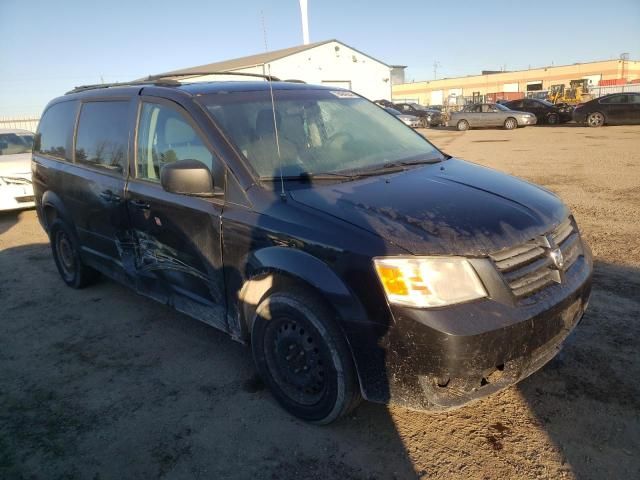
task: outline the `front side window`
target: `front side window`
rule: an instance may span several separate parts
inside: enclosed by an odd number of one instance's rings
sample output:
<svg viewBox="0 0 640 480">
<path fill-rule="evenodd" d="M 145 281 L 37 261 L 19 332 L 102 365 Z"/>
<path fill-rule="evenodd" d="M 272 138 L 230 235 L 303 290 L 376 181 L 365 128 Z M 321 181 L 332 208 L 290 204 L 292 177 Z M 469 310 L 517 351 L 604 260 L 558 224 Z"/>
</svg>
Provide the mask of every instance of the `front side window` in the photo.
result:
<svg viewBox="0 0 640 480">
<path fill-rule="evenodd" d="M 215 174 L 217 170 L 213 156 L 196 131 L 181 113 L 170 107 L 160 104 L 144 103 L 140 113 L 137 144 L 137 162 L 136 171 L 137 178 L 158 182 L 160 181 L 160 170 L 164 165 L 180 160 L 193 159 L 203 163 Z M 221 185 L 220 178 L 215 178 L 217 186 Z"/>
<path fill-rule="evenodd" d="M 60 159 L 71 160 L 71 138 L 75 123 L 77 108 L 77 101 L 65 101 L 50 106 L 44 113 L 39 123 L 37 132 L 34 143 L 34 151 Z"/>
<path fill-rule="evenodd" d="M 81 109 L 76 139 L 75 154 L 75 162 L 123 173 L 127 170 L 127 158 L 129 131 L 128 115 L 129 103 L 125 101 L 103 101 L 84 103 Z"/>
<path fill-rule="evenodd" d="M 273 108 L 269 91 L 228 92 L 204 96 L 199 99 L 217 122 L 241 151 L 258 176 L 266 178 L 278 177 L 280 171 L 286 176 L 340 172 L 344 174 L 361 170 L 376 169 L 392 162 L 439 161 L 445 157 L 423 137 L 385 113 L 374 104 L 350 92 L 325 90 L 274 90 L 275 112 Z"/>
</svg>

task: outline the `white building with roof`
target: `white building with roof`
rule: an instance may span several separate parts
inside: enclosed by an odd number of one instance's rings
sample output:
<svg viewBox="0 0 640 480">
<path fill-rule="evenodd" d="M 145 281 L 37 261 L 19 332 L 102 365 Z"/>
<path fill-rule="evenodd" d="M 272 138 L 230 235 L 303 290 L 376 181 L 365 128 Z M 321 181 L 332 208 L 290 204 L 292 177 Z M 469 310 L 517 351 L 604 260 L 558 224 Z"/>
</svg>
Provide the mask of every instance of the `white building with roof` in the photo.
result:
<svg viewBox="0 0 640 480">
<path fill-rule="evenodd" d="M 209 72 L 224 72 L 265 74 L 274 76 L 282 80 L 297 80 L 312 84 L 329 85 L 349 89 L 371 100 L 391 99 L 391 72 L 393 67 L 337 40 L 333 39 L 229 60 L 172 71 L 162 74 L 167 76 L 191 74 L 190 81 L 206 81 L 228 79 L 237 80 L 241 77 L 221 77 L 217 75 L 205 75 Z"/>
</svg>

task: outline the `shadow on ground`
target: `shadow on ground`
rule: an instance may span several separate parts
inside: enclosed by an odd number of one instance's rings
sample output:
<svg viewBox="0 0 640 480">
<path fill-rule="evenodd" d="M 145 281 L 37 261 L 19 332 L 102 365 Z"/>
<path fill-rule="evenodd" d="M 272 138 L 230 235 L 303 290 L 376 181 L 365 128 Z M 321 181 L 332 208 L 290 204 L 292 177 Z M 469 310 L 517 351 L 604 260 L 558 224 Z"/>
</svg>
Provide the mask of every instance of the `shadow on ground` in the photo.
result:
<svg viewBox="0 0 640 480">
<path fill-rule="evenodd" d="M 69 290 L 59 279 L 47 245 L 42 242 L 0 251 L 0 319 L 0 478 L 122 478 L 124 471 L 128 478 L 328 479 L 418 478 L 386 407 L 366 403 L 344 420 L 327 427 L 316 427 L 300 422 L 283 412 L 255 376 L 249 350 L 212 328 L 144 298 L 107 279 L 85 290 Z"/>
<path fill-rule="evenodd" d="M 550 438 L 559 448 L 569 469 L 580 479 L 625 478 L 640 478 L 640 356 L 640 269 L 596 261 L 593 292 L 587 313 L 558 356 L 540 371 L 519 384 L 519 390 Z"/>
</svg>

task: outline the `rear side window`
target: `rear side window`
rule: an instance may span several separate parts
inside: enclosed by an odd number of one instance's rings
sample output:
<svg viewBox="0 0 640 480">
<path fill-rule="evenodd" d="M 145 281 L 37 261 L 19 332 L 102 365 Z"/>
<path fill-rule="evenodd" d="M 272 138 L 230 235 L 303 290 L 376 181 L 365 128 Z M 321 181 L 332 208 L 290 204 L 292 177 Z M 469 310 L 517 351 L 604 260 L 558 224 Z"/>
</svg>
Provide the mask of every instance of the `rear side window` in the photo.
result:
<svg viewBox="0 0 640 480">
<path fill-rule="evenodd" d="M 71 160 L 71 138 L 74 126 L 77 109 L 77 102 L 73 101 L 68 101 L 55 104 L 48 108 L 44 113 L 40 121 L 34 144 L 34 150 L 39 153 L 55 157 L 60 159 Z"/>
<path fill-rule="evenodd" d="M 128 122 L 129 105 L 127 101 L 84 102 L 81 109 L 77 133 L 75 151 L 75 159 L 76 163 L 94 166 L 122 173 L 126 171 L 129 133 Z"/>
<path fill-rule="evenodd" d="M 608 97 L 601 100 L 600 103 L 605 104 L 622 104 L 627 103 L 627 96 L 623 95 L 614 95 L 609 97 Z"/>
</svg>

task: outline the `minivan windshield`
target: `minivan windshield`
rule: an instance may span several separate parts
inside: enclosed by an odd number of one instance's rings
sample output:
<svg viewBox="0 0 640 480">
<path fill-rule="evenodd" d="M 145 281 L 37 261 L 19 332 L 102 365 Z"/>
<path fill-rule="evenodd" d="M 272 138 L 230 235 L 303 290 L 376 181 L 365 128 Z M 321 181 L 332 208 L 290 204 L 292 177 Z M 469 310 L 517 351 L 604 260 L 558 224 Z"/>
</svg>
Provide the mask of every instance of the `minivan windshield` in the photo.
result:
<svg viewBox="0 0 640 480">
<path fill-rule="evenodd" d="M 32 151 L 33 141 L 33 134 L 11 133 L 0 133 L 0 155 L 7 155 L 29 153 Z"/>
<path fill-rule="evenodd" d="M 275 178 L 281 174 L 286 177 L 326 174 L 354 174 L 366 171 L 373 172 L 391 165 L 441 161 L 446 157 L 421 136 L 376 105 L 348 91 L 321 89 L 274 89 L 275 116 L 269 90 L 253 91 L 228 91 L 202 96 L 199 100 L 242 153 L 260 178 Z M 274 116 L 278 134 L 274 126 Z"/>
</svg>

